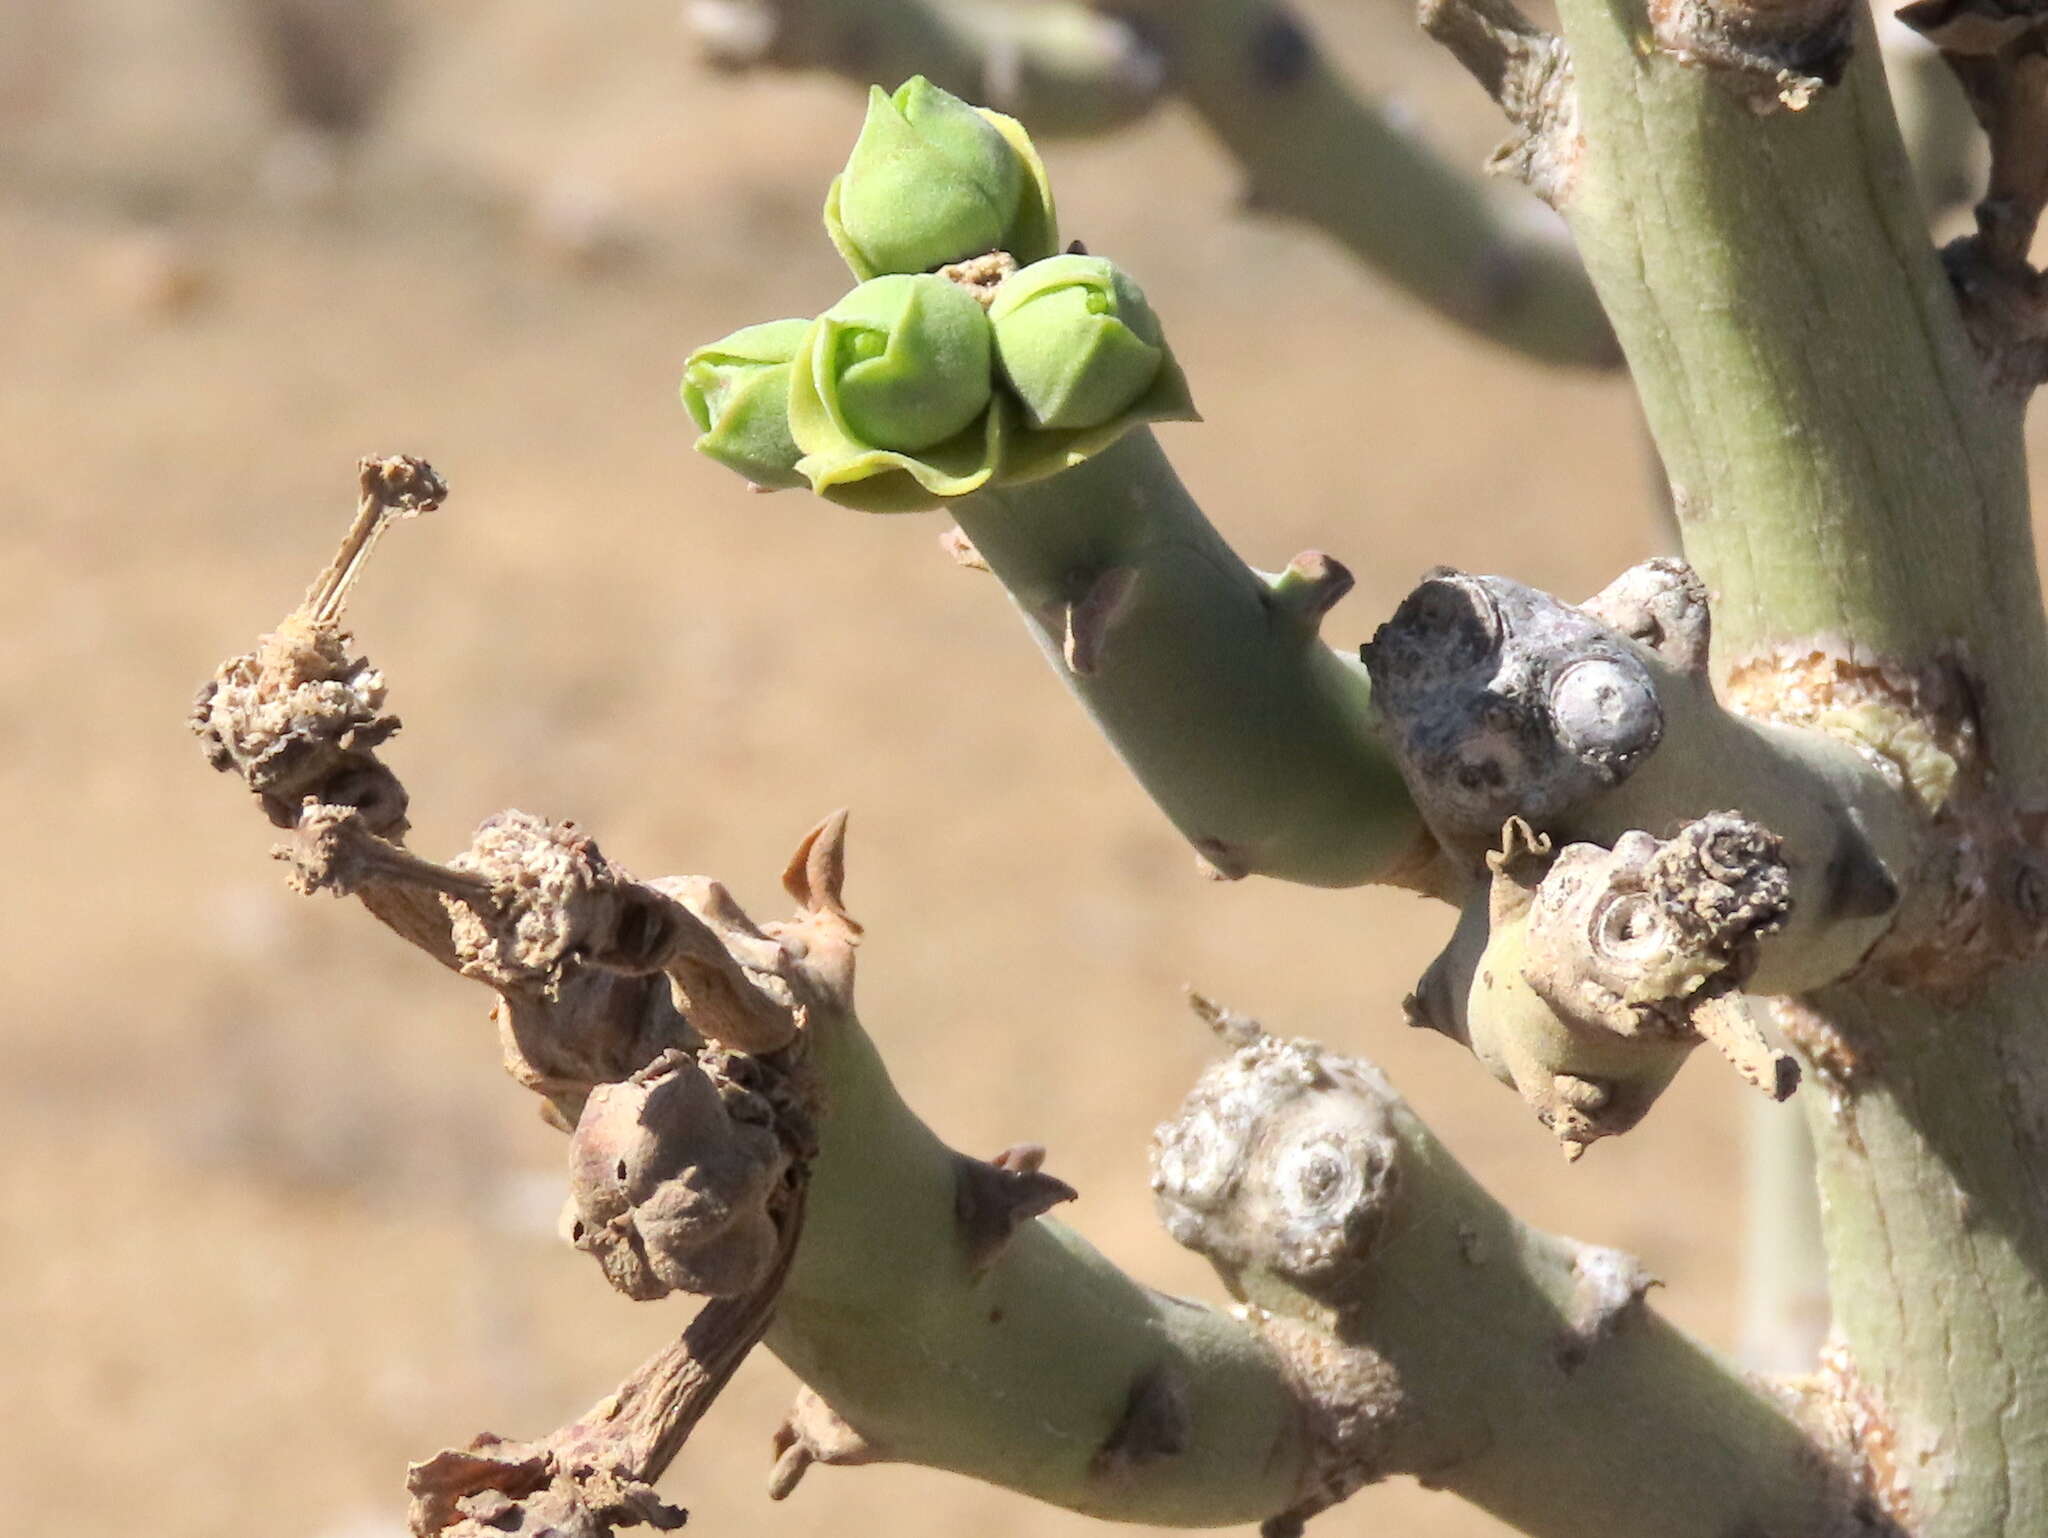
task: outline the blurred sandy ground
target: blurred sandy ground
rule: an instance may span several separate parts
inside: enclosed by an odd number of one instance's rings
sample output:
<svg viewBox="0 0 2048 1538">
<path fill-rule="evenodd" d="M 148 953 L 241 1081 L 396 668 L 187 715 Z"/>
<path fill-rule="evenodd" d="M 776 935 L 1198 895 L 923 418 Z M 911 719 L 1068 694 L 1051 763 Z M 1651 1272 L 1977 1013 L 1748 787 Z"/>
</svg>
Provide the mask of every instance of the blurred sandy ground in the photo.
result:
<svg viewBox="0 0 2048 1538">
<path fill-rule="evenodd" d="M 1039 661 L 991 581 L 949 565 L 933 517 L 871 522 L 793 496 L 759 499 L 691 452 L 673 381 L 687 348 L 745 322 L 821 309 L 846 283 L 814 220 L 859 119 L 858 98 L 830 80 L 720 80 L 698 69 L 667 5 L 479 0 L 402 7 L 409 40 L 385 111 L 334 188 L 287 142 L 232 5 L 18 0 L 0 12 L 0 443 L 0 789 L 12 814 L 0 959 L 11 1105 L 0 1197 L 0 1425 L 20 1537 L 379 1538 L 401 1531 L 403 1464 L 486 1429 L 532 1435 L 579 1411 L 684 1319 L 680 1306 L 627 1304 L 551 1237 L 563 1145 L 499 1071 L 483 995 L 410 954 L 350 906 L 290 897 L 243 794 L 205 769 L 182 721 L 194 686 L 292 604 L 346 522 L 357 454 L 425 453 L 455 487 L 447 509 L 390 540 L 352 609 L 359 640 L 390 674 L 422 849 L 452 853 L 478 818 L 508 804 L 580 821 L 633 870 L 714 872 L 766 914 L 791 842 L 826 809 L 853 807 L 851 902 L 868 925 L 863 1010 L 914 1104 L 968 1150 L 1039 1139 L 1083 1194 L 1072 1221 L 1145 1278 L 1202 1297 L 1218 1289 L 1151 1219 L 1144 1147 L 1209 1053 L 1178 995 L 1187 979 L 1271 1023 L 1374 1055 L 1464 1159 L 1531 1219 L 1638 1252 L 1668 1284 L 1659 1304 L 1717 1342 L 1732 1339 L 1739 1123 L 1733 1079 L 1702 1061 L 1644 1129 L 1569 1170 L 1521 1107 L 1444 1042 L 1403 1029 L 1397 1003 L 1448 930 L 1448 913 L 1404 896 L 1206 883 Z M 1325 545 L 1360 576 L 1329 634 L 1362 639 L 1427 565 L 1449 561 L 1584 595 L 1657 545 L 1626 387 L 1522 366 L 1419 316 L 1306 234 L 1238 219 L 1232 174 L 1177 112 L 1113 142 L 1050 148 L 1068 229 L 1135 268 L 1171 325 L 1209 424 L 1165 430 L 1190 483 L 1255 564 Z M 752 1362 L 667 1481 L 703 1533 L 1080 1534 L 1089 1524 L 947 1475 L 820 1469 L 786 1506 L 766 1503 L 767 1440 L 792 1381 L 767 1358 Z M 1361 78 L 1399 94 L 1475 163 L 1497 132 L 1483 101 L 1398 19 L 1330 1 L 1313 9 Z M 1364 1494 L 1327 1526 L 1467 1538 L 1500 1530 L 1452 1501 L 1402 1485 Z"/>
</svg>

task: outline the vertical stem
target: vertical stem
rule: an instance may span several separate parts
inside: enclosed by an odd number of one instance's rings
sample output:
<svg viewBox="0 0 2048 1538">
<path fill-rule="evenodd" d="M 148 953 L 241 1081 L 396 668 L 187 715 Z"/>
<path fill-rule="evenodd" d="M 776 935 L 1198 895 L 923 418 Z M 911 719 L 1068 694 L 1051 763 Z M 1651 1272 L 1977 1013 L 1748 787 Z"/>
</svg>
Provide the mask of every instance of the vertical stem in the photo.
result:
<svg viewBox="0 0 2048 1538">
<path fill-rule="evenodd" d="M 1813 1371 L 1831 1316 L 1813 1140 L 1798 1106 L 1746 1096 L 1745 1229 L 1740 1357 L 1749 1370 L 1782 1376 Z"/>
<path fill-rule="evenodd" d="M 1758 114 L 1708 68 L 1684 66 L 1660 48 L 1639 0 L 1562 0 L 1584 146 L 1566 213 L 1628 355 L 1676 489 L 1687 553 L 1714 593 L 1717 664 L 1818 655 L 1869 691 L 1847 703 L 1903 729 L 1926 725 L 1890 683 L 1946 669 L 1964 676 L 1998 803 L 1977 806 L 1992 847 L 2018 830 L 2002 820 L 2048 791 L 2048 648 L 2031 540 L 2019 404 L 1994 390 L 1968 340 L 1915 196 L 1865 17 L 1844 76 L 1803 110 Z M 2048 1032 L 2041 966 L 2008 964 L 1973 980 L 1966 1002 L 1862 982 L 1833 988 L 1786 1010 L 1815 1073 L 1805 1099 L 1819 1155 L 1836 1326 L 1867 1395 L 1856 1416 L 1880 1495 L 1925 1538 L 2038 1538 L 2048 1519 L 2048 1205 L 2040 1172 L 2048 1146 Z M 1971 894 L 1991 927 L 2028 925 L 2023 858 Z"/>
<path fill-rule="evenodd" d="M 1910 999 L 1845 989 L 1815 1001 L 1851 1055 L 1805 1099 L 1817 1143 L 1837 1329 L 1874 1398 L 1882 1453 L 1923 1538 L 2035 1538 L 2048 1528 L 2048 1318 L 2043 1281 L 2048 1271 L 2048 1074 L 2042 1001 L 2048 970 L 2037 964 L 2010 970 L 1966 1008 L 1932 1011 Z"/>
</svg>

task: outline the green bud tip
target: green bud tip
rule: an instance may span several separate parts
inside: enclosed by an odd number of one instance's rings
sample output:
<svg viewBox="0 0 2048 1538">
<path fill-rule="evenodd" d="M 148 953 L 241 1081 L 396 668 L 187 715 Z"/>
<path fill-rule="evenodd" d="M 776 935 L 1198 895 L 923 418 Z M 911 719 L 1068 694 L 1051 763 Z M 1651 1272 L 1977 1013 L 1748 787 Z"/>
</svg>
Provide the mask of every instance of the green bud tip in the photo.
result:
<svg viewBox="0 0 2048 1538">
<path fill-rule="evenodd" d="M 1017 270 L 997 287 L 989 309 L 999 366 L 1034 429 L 1084 429 L 1105 425 L 1134 404 L 1154 384 L 1166 355 L 1162 328 L 1137 284 L 1107 259 L 1062 254 Z"/>
<path fill-rule="evenodd" d="M 794 467 L 802 454 L 792 438 L 788 412 L 790 364 L 810 323 L 799 318 L 750 326 L 693 352 L 685 363 L 680 391 L 682 401 L 701 431 L 696 449 L 762 487 L 793 488 L 807 484 Z"/>
<path fill-rule="evenodd" d="M 1013 121 L 979 110 L 917 76 L 892 94 L 873 87 L 863 128 L 844 172 L 832 185 L 824 214 L 829 235 L 858 278 L 924 272 L 994 250 L 1009 250 L 1024 262 L 1049 253 L 1054 239 L 1050 198 L 1042 168 L 1028 138 Z"/>
<path fill-rule="evenodd" d="M 912 454 L 942 442 L 968 426 L 988 407 L 992 393 L 992 344 L 987 314 L 976 300 L 957 285 L 933 275 L 885 275 L 863 283 L 821 316 L 810 357 L 811 381 L 839 429 L 853 442 L 872 448 Z"/>
</svg>

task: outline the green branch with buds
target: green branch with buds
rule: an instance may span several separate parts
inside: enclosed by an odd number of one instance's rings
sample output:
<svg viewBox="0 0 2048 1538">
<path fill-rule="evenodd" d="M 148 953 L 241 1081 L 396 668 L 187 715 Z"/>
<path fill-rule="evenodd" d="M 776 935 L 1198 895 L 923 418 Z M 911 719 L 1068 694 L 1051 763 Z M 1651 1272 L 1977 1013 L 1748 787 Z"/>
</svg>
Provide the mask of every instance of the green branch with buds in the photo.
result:
<svg viewBox="0 0 2048 1538">
<path fill-rule="evenodd" d="M 1195 419 L 1192 401 L 1157 318 L 1135 281 L 1107 260 L 1058 249 L 1055 206 L 1043 163 L 1019 123 L 969 105 L 918 77 L 891 94 L 875 88 L 854 154 L 826 197 L 824 226 L 859 285 L 815 319 L 752 326 L 694 352 L 684 367 L 683 400 L 703 431 L 697 447 L 765 489 L 806 486 L 829 500 L 868 513 L 916 511 L 993 486 L 1014 485 L 1070 469 L 1143 422 Z"/>
<path fill-rule="evenodd" d="M 1378 732 L 1365 667 L 1317 640 L 1317 621 L 1351 584 L 1343 567 L 1313 551 L 1273 578 L 1250 570 L 1207 521 L 1145 429 L 1150 422 L 1196 419 L 1187 386 L 1158 316 L 1135 280 L 1110 260 L 1076 251 L 1058 254 L 1054 200 L 1040 157 L 1020 126 L 914 78 L 892 94 L 874 89 L 860 138 L 825 202 L 825 228 L 861 284 L 818 318 L 749 327 L 690 355 L 681 393 L 702 432 L 696 447 L 764 489 L 805 486 L 833 503 L 875 513 L 948 507 L 960 523 L 967 560 L 993 571 L 1008 588 L 1053 664 L 1216 876 L 1265 873 L 1321 885 L 1349 885 L 1427 866 L 1429 846 Z M 1113 630 L 1122 667 L 1095 666 Z M 1206 688 L 1185 690 L 1191 659 L 1201 659 Z"/>
</svg>

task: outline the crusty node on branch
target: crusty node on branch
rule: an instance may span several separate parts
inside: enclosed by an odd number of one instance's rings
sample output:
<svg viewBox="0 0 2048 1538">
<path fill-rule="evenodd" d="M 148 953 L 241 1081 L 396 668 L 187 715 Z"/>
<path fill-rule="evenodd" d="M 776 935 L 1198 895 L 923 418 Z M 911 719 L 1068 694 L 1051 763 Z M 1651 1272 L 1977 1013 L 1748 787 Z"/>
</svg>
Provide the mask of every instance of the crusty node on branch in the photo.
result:
<svg viewBox="0 0 2048 1538">
<path fill-rule="evenodd" d="M 1890 767 L 1916 808 L 1923 826 L 1900 914 L 1865 962 L 1872 974 L 1888 984 L 1950 1001 L 1964 999 L 1993 971 L 2048 949 L 2048 807 L 2017 804 L 1992 766 L 1978 687 L 1967 659 L 1953 654 L 1914 668 L 1861 653 L 1843 642 L 1827 640 L 1779 646 L 1731 665 L 1722 692 L 1732 706 L 1755 718 L 1789 723 L 1851 742 Z"/>
<path fill-rule="evenodd" d="M 1759 957 L 1756 987 L 1765 992 L 1797 992 L 1822 985 L 1857 967 L 1892 922 L 1917 849 L 1920 822 L 1889 763 L 1822 730 L 1740 716 L 1717 702 L 1704 664 L 1709 626 L 1703 591 L 1689 569 L 1667 557 L 1625 574 L 1580 608 L 1508 579 L 1441 570 L 1424 579 L 1361 652 L 1404 780 L 1438 841 L 1477 876 L 1504 823 L 1518 817 L 1553 839 L 1610 844 L 1634 829 L 1662 833 L 1726 807 L 1739 807 L 1783 841 L 1793 896 L 1785 928 Z"/>
<path fill-rule="evenodd" d="M 1819 91 L 1840 81 L 1851 51 L 1857 8 L 1847 0 L 1650 0 L 1649 16 L 1656 44 L 1682 64 L 1703 68 L 1760 114 L 1807 108 Z"/>
<path fill-rule="evenodd" d="M 1853 1480 L 1784 1409 L 1675 1334 L 1645 1302 L 1651 1277 L 1626 1253 L 1531 1232 L 1495 1205 L 1436 1143 L 1374 1067 L 1307 1042 L 1274 1040 L 1248 1019 L 1197 1001 L 1229 1048 L 1154 1137 L 1154 1187 L 1168 1229 L 1211 1261 L 1297 1386 L 1314 1455 L 1301 1499 L 1266 1520 L 1265 1538 L 1298 1538 L 1303 1520 L 1369 1482 L 1401 1472 L 1467 1496 L 1519 1530 L 1552 1538 L 1594 1533 L 1710 1538 L 1753 1533 L 1900 1538 L 1894 1527 L 1852 1518 Z M 1678 1429 L 1707 1402 L 1729 1416 L 1704 1435 Z"/>
<path fill-rule="evenodd" d="M 439 891 L 421 880 L 385 880 L 402 862 L 388 852 L 406 832 L 407 792 L 376 752 L 399 728 L 398 718 L 384 713 L 385 678 L 366 658 L 351 655 L 350 638 L 340 622 L 349 592 L 383 533 L 394 522 L 438 507 L 447 486 L 425 461 L 401 455 L 359 461 L 357 513 L 335 556 L 301 602 L 253 651 L 222 663 L 195 702 L 190 723 L 214 769 L 235 774 L 252 791 L 272 824 L 296 833 L 285 855 L 297 865 L 299 884 L 353 894 L 381 920 L 447 966 L 457 964 Z"/>
<path fill-rule="evenodd" d="M 795 1162 L 816 1152 L 807 1111 L 786 1080 L 745 1054 L 711 1050 L 697 1056 L 671 1050 L 625 1082 L 598 1085 L 571 1135 L 571 1196 L 563 1217 L 570 1243 L 596 1257 L 612 1286 L 637 1301 L 681 1291 L 706 1296 L 742 1295 L 764 1283 L 777 1253 L 777 1211 Z"/>
<path fill-rule="evenodd" d="M 1507 817 L 1520 815 L 1539 825 L 1626 779 L 1656 748 L 1664 735 L 1664 717 L 1655 681 L 1631 645 L 1601 622 L 1547 594 L 1508 579 L 1470 576 L 1446 568 L 1430 573 L 1361 650 L 1404 777 L 1431 829 L 1444 844 L 1470 849 L 1491 843 Z"/>
<path fill-rule="evenodd" d="M 1310 1290 L 1340 1285 L 1364 1265 L 1400 1194 L 1392 1130 L 1349 1115 L 1321 1129 L 1288 1119 L 1284 1136 L 1272 1135 L 1282 1113 L 1315 1113 L 1337 1103 L 1309 1094 L 1327 1078 L 1318 1048 L 1260 1034 L 1239 1044 L 1228 1074 L 1211 1072 L 1189 1096 L 1176 1120 L 1161 1127 L 1155 1141 L 1153 1185 L 1169 1233 L 1225 1270 L 1264 1263 Z"/>
<path fill-rule="evenodd" d="M 1246 1277 L 1265 1272 L 1340 1310 L 1358 1286 L 1404 1199 L 1401 1149 L 1390 1118 L 1392 1092 L 1369 1066 L 1327 1055 L 1314 1042 L 1282 1040 L 1195 995 L 1195 1009 L 1234 1050 L 1205 1073 L 1172 1120 L 1154 1134 L 1152 1182 L 1162 1219 L 1175 1240 L 1205 1256 L 1240 1299 L 1256 1291 Z M 1373 1352 L 1346 1345 L 1298 1321 L 1271 1315 L 1254 1301 L 1248 1315 L 1279 1354 L 1311 1418 L 1312 1480 L 1301 1501 L 1270 1519 L 1261 1530 L 1270 1538 L 1299 1533 L 1304 1520 L 1389 1473 L 1389 1443 L 1408 1403 L 1398 1375 Z"/>
<path fill-rule="evenodd" d="M 359 502 L 356 515 L 335 556 L 291 615 L 252 652 L 224 663 L 196 700 L 191 723 L 215 769 L 238 774 L 259 798 L 275 826 L 293 827 L 305 798 L 363 809 L 374 832 L 396 837 L 406 828 L 404 791 L 375 761 L 374 750 L 398 730 L 398 719 L 383 713 L 385 679 L 366 659 L 348 655 L 349 636 L 338 625 L 349 594 L 379 540 L 393 522 L 438 508 L 448 490 L 427 462 L 406 456 L 366 457 L 358 463 Z"/>
<path fill-rule="evenodd" d="M 1511 0 L 1420 0 L 1418 15 L 1422 29 L 1451 52 L 1500 107 L 1516 132 L 1494 152 L 1488 169 L 1516 176 L 1554 208 L 1562 210 L 1570 199 L 1581 146 L 1573 91 L 1570 53 L 1562 40 L 1528 20 Z"/>
<path fill-rule="evenodd" d="M 1510 820 L 1490 861 L 1494 874 L 1490 896 L 1469 906 L 1449 946 L 1430 968 L 1409 1003 L 1412 1019 L 1468 1046 L 1500 1081 L 1516 1089 L 1574 1159 L 1597 1139 L 1627 1131 L 1639 1121 L 1699 1041 L 1710 1041 L 1746 1080 L 1777 1100 L 1790 1095 L 1798 1080 L 1795 1060 L 1765 1043 L 1738 991 L 1755 968 L 1759 940 L 1782 926 L 1790 903 L 1790 883 L 1776 838 L 1736 814 L 1722 813 L 1690 823 L 1667 841 L 1639 831 L 1626 834 L 1611 849 L 1577 843 L 1556 851 L 1519 819 Z"/>
</svg>

